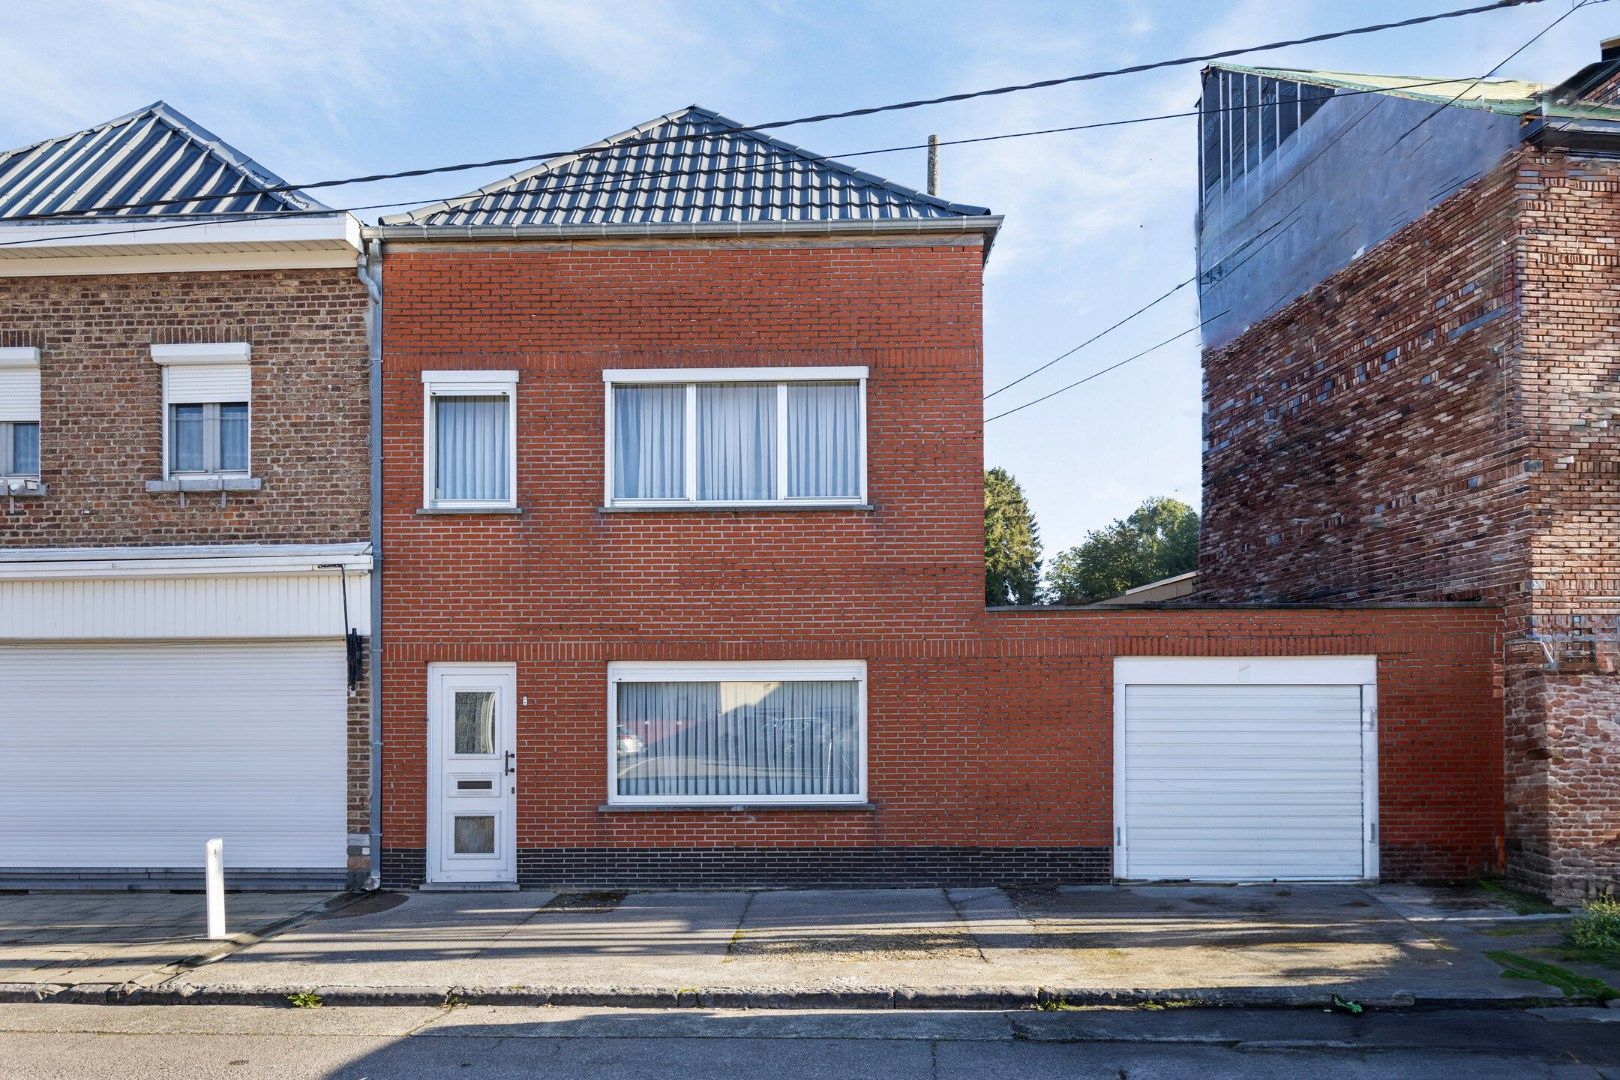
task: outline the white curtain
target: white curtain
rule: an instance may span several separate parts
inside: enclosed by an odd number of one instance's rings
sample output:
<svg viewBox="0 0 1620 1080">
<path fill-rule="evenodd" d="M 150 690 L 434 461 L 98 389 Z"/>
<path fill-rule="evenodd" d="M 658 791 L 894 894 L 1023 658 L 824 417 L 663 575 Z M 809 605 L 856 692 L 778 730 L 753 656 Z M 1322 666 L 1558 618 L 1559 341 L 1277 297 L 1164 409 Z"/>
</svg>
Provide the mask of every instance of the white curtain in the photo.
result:
<svg viewBox="0 0 1620 1080">
<path fill-rule="evenodd" d="M 860 492 L 859 384 L 791 383 L 787 385 L 788 498 L 857 498 Z"/>
<path fill-rule="evenodd" d="M 505 396 L 435 397 L 435 489 L 437 499 L 453 501 L 504 501 L 510 498 L 508 471 L 508 402 Z"/>
<path fill-rule="evenodd" d="M 242 471 L 248 467 L 249 406 L 245 402 L 224 403 L 219 406 L 220 442 L 220 469 Z"/>
<path fill-rule="evenodd" d="M 775 498 L 776 444 L 776 386 L 757 384 L 700 385 L 697 389 L 698 499 L 707 501 L 766 500 Z"/>
<path fill-rule="evenodd" d="M 629 499 L 684 499 L 685 440 L 684 433 L 686 388 L 682 385 L 664 386 L 618 386 L 614 388 L 614 497 Z"/>
<path fill-rule="evenodd" d="M 729 796 L 857 795 L 859 791 L 859 734 L 857 685 L 852 681 L 796 682 L 672 682 L 619 684 L 617 703 L 617 782 L 620 795 Z"/>
</svg>

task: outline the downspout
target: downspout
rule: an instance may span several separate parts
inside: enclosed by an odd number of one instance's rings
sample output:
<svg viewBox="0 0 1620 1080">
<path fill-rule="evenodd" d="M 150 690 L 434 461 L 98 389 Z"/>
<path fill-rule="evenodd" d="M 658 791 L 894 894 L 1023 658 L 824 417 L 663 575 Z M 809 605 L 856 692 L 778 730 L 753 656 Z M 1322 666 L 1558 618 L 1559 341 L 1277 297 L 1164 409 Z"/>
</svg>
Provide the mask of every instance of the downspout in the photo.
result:
<svg viewBox="0 0 1620 1080">
<path fill-rule="evenodd" d="M 383 746 L 380 683 L 382 599 L 381 594 L 382 544 L 382 291 L 382 253 L 380 241 L 372 238 L 357 265 L 357 274 L 367 293 L 366 326 L 369 364 L 370 432 L 368 441 L 370 476 L 369 523 L 372 552 L 370 592 L 369 687 L 370 770 L 369 786 L 370 842 L 370 873 L 365 887 L 369 890 L 380 888 L 382 811 L 381 804 Z"/>
</svg>

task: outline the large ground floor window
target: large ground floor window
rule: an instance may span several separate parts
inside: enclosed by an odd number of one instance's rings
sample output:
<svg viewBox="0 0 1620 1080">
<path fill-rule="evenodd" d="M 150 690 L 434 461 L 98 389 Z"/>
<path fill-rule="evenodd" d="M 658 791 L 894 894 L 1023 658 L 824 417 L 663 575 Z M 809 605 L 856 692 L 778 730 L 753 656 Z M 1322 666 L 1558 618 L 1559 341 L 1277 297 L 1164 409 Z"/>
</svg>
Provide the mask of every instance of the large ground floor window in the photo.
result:
<svg viewBox="0 0 1620 1080">
<path fill-rule="evenodd" d="M 674 663 L 620 662 L 609 666 L 609 802 L 615 804 L 860 803 L 865 801 L 865 663 L 857 661 L 801 662 Z"/>
</svg>

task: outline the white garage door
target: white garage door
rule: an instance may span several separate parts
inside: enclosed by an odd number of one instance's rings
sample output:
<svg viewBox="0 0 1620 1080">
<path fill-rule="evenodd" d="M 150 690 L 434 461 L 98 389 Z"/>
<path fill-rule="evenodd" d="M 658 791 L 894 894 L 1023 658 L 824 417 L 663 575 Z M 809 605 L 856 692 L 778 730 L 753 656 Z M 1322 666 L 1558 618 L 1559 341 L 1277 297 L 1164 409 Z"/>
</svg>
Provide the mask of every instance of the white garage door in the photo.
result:
<svg viewBox="0 0 1620 1080">
<path fill-rule="evenodd" d="M 227 868 L 332 869 L 346 865 L 346 683 L 343 645 L 335 642 L 0 646 L 0 868 L 200 868 L 206 839 L 224 837 Z"/>
<path fill-rule="evenodd" d="M 1116 875 L 1136 880 L 1350 880 L 1376 876 L 1376 846 L 1372 820 L 1375 783 L 1373 661 L 1361 657 L 1305 660 L 1136 660 L 1117 663 Z"/>
</svg>

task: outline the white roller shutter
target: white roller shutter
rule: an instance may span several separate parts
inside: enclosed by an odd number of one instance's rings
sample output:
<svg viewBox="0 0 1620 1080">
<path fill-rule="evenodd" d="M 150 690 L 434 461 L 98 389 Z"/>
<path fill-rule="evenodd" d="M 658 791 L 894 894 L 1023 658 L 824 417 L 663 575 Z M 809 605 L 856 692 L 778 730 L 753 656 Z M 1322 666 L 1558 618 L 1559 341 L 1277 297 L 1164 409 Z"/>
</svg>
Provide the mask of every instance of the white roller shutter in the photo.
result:
<svg viewBox="0 0 1620 1080">
<path fill-rule="evenodd" d="M 250 400 L 250 367 L 245 364 L 210 364 L 189 366 L 174 366 L 166 369 L 166 398 L 170 404 L 225 402 L 241 402 Z"/>
<path fill-rule="evenodd" d="M 206 839 L 224 837 L 227 868 L 341 869 L 346 863 L 346 695 L 344 650 L 340 641 L 235 644 L 108 644 L 0 646 L 0 868 L 198 868 Z"/>
<path fill-rule="evenodd" d="M 40 418 L 41 385 L 38 348 L 0 348 L 0 422 L 38 422 Z"/>
<path fill-rule="evenodd" d="M 1375 779 L 1367 774 L 1374 759 L 1364 741 L 1376 739 L 1364 711 L 1366 688 L 1358 684 L 1265 684 L 1257 677 L 1255 682 L 1233 685 L 1138 681 L 1120 686 L 1123 740 L 1117 751 L 1118 876 L 1141 880 L 1356 880 L 1370 875 L 1368 806 Z"/>
</svg>

